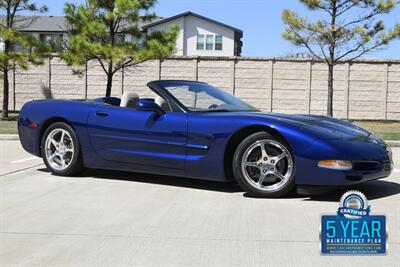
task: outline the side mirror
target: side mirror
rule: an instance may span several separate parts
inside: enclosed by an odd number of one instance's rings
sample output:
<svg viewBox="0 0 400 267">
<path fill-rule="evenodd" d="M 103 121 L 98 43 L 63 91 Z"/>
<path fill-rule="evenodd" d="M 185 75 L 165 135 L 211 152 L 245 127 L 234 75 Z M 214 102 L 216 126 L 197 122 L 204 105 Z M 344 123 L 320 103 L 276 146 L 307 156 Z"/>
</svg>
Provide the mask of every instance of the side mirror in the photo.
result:
<svg viewBox="0 0 400 267">
<path fill-rule="evenodd" d="M 161 107 L 156 104 L 154 99 L 150 98 L 142 98 L 144 99 L 139 99 L 139 100 L 136 105 L 138 111 L 149 111 L 157 113 L 157 115 L 161 116 L 165 114 L 166 113 Z"/>
</svg>

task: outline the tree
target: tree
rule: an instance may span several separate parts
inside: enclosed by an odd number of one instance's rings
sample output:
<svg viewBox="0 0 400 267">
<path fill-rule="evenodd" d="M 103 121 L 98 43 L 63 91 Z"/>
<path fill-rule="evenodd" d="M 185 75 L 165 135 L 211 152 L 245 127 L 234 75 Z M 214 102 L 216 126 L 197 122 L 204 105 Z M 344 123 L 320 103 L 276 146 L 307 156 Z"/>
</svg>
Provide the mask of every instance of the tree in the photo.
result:
<svg viewBox="0 0 400 267">
<path fill-rule="evenodd" d="M 140 30 L 140 25 L 156 17 L 147 11 L 155 5 L 156 0 L 86 0 L 84 4 L 76 5 L 71 3 L 67 3 L 65 9 L 66 19 L 69 27 L 70 39 L 66 52 L 62 54 L 62 58 L 66 60 L 69 64 L 81 65 L 90 60 L 96 60 L 104 71 L 107 77 L 107 85 L 105 95 L 110 97 L 111 93 L 113 77 L 119 70 L 139 64 L 141 62 L 151 59 L 168 57 L 174 52 L 176 40 L 179 31 L 178 27 L 173 27 L 164 33 L 156 32 L 148 36 Z M 126 41 L 122 38 L 125 34 L 133 37 L 131 41 Z"/>
<path fill-rule="evenodd" d="M 42 64 L 43 62 L 42 58 L 47 56 L 47 46 L 32 36 L 24 33 L 21 30 L 31 24 L 36 19 L 33 17 L 20 16 L 21 13 L 25 14 L 30 13 L 34 14 L 47 12 L 47 7 L 45 6 L 38 7 L 36 4 L 29 0 L 0 0 L 0 13 L 2 17 L 0 19 L 0 38 L 3 44 L 3 48 L 0 52 L 0 69 L 3 80 L 3 94 L 2 115 L 2 119 L 8 119 L 9 89 L 9 71 L 16 67 L 27 68 L 29 63 L 38 64 Z"/>
<path fill-rule="evenodd" d="M 375 50 L 385 48 L 388 43 L 400 35 L 400 24 L 396 25 L 393 29 L 385 29 L 384 23 L 379 19 L 383 15 L 388 14 L 396 7 L 396 1 L 392 0 L 300 0 L 309 10 L 320 12 L 317 14 L 323 14 L 322 18 L 312 22 L 307 18 L 303 18 L 294 12 L 289 10 L 284 10 L 282 16 L 283 22 L 287 26 L 282 36 L 296 46 L 305 48 L 317 59 L 326 62 L 328 66 L 328 95 L 327 112 L 328 116 L 333 116 L 333 72 L 334 66 L 340 62 L 349 62 Z"/>
</svg>

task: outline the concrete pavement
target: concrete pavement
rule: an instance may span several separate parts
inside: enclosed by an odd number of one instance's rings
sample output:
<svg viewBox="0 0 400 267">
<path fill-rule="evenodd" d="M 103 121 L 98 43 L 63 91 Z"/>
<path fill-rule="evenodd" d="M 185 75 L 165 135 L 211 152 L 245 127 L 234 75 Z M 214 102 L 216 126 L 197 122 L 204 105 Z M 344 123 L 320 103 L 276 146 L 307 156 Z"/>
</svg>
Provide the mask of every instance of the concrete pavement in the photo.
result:
<svg viewBox="0 0 400 267">
<path fill-rule="evenodd" d="M 367 195 L 373 213 L 387 214 L 389 233 L 389 251 L 387 256 L 320 256 L 319 251 L 319 226 L 321 214 L 334 213 L 338 206 L 340 193 L 317 197 L 292 196 L 280 199 L 258 199 L 246 197 L 238 186 L 190 179 L 108 171 L 88 171 L 82 177 L 72 178 L 52 176 L 46 170 L 40 160 L 24 152 L 17 141 L 0 141 L 0 266 L 96 266 L 100 265 L 107 266 L 137 265 L 144 266 L 346 266 L 400 266 L 400 172 L 396 171 L 387 179 L 372 182 L 356 187 Z M 393 148 L 396 168 L 400 168 L 400 148 Z"/>
<path fill-rule="evenodd" d="M 5 140 L 7 141 L 0 141 L 0 175 L 10 174 L 16 171 L 19 171 L 37 166 L 43 163 L 41 159 L 30 154 L 25 151 L 19 143 L 18 141 Z"/>
</svg>

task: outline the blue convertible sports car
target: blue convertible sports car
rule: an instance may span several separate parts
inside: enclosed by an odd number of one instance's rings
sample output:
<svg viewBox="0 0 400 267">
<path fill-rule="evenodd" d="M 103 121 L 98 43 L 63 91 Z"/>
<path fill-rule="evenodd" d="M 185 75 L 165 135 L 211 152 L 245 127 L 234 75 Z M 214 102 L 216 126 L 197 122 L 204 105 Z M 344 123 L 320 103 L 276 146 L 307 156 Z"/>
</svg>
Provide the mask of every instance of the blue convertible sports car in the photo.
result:
<svg viewBox="0 0 400 267">
<path fill-rule="evenodd" d="M 107 97 L 87 101 L 55 100 L 32 101 L 25 104 L 20 113 L 18 128 L 21 143 L 28 152 L 43 158 L 45 164 L 55 175 L 76 175 L 85 168 L 111 169 L 187 177 L 220 181 L 236 180 L 245 191 L 254 196 L 263 197 L 280 197 L 296 187 L 351 185 L 389 176 L 393 165 L 390 148 L 377 136 L 348 122 L 328 117 L 308 115 L 288 115 L 262 112 L 233 96 L 208 84 L 200 82 L 169 80 L 152 81 L 148 85 L 158 98 L 140 98 L 135 92 L 125 92 L 121 98 Z"/>
</svg>

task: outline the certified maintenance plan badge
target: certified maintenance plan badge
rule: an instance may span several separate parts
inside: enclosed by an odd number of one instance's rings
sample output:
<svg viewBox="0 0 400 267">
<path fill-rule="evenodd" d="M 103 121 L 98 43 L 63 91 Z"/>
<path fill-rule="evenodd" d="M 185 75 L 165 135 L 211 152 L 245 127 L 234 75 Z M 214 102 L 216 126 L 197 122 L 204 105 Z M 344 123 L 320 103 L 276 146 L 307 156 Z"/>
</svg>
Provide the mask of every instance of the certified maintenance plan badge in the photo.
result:
<svg viewBox="0 0 400 267">
<path fill-rule="evenodd" d="M 383 215 L 370 215 L 370 207 L 364 194 L 358 191 L 348 191 L 341 197 L 339 207 L 336 215 L 321 215 L 320 235 L 321 243 L 321 253 L 324 254 L 369 254 L 386 254 L 386 244 L 387 240 L 386 223 L 386 217 Z"/>
</svg>

